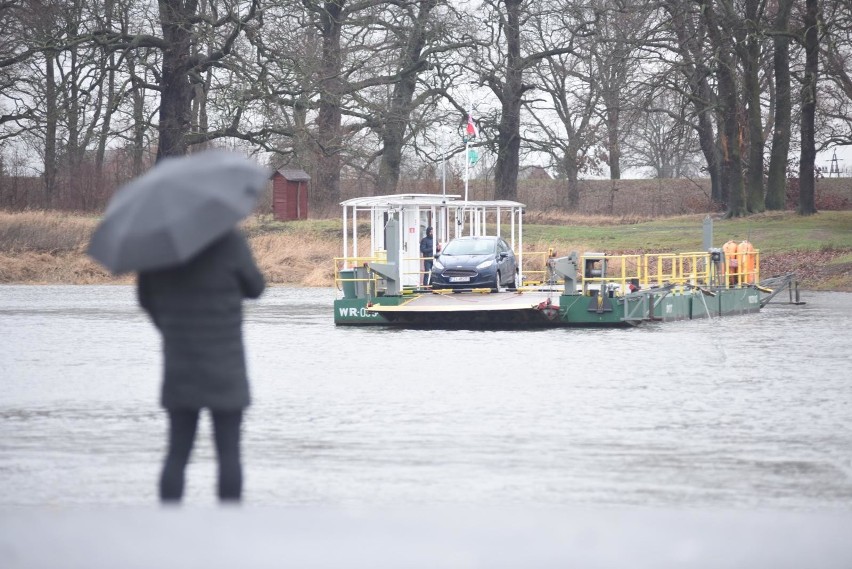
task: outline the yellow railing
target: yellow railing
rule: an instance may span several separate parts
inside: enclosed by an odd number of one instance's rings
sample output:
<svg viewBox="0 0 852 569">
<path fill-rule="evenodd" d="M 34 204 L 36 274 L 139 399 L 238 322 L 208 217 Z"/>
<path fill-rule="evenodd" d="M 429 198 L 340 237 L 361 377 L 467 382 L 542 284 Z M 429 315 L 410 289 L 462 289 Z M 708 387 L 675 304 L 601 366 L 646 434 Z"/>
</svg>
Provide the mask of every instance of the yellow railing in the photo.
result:
<svg viewBox="0 0 852 569">
<path fill-rule="evenodd" d="M 583 273 L 591 262 L 597 262 L 597 266 L 605 265 L 605 269 L 598 273 L 581 275 L 584 291 L 588 292 L 590 285 L 615 285 L 614 294 L 622 294 L 652 287 L 673 286 L 677 289 L 690 286 L 709 287 L 730 287 L 755 284 L 759 281 L 759 251 L 755 250 L 738 257 L 738 263 L 733 264 L 714 260 L 710 253 L 700 252 L 594 256 L 582 256 L 580 260 L 580 269 Z"/>
<path fill-rule="evenodd" d="M 357 277 L 355 271 L 358 268 L 363 267 L 370 262 L 383 262 L 387 257 L 375 256 L 368 257 L 336 257 L 333 259 L 334 265 L 334 282 L 335 286 L 338 290 L 342 290 L 346 283 L 352 283 L 352 286 L 357 286 L 357 283 L 365 283 L 369 290 L 375 290 L 375 286 L 379 278 L 369 270 L 366 277 Z M 341 272 L 347 273 L 342 277 Z"/>
<path fill-rule="evenodd" d="M 748 285 L 755 284 L 760 282 L 760 251 L 755 249 L 749 252 L 736 254 L 736 263 L 732 263 L 732 259 L 726 259 L 727 267 L 720 267 L 726 270 L 726 279 L 727 286 L 740 286 L 744 284 Z"/>
<path fill-rule="evenodd" d="M 418 277 L 418 287 L 422 286 L 419 283 L 423 282 L 424 275 L 426 274 L 424 270 L 422 270 L 424 260 L 430 259 L 427 257 L 416 257 L 403 257 L 402 260 L 405 261 L 417 261 L 418 271 L 403 271 L 402 274 L 407 275 L 416 274 Z"/>
<path fill-rule="evenodd" d="M 368 277 L 357 277 L 352 273 L 348 273 L 342 276 L 340 272 L 344 272 L 364 267 L 371 262 L 387 262 L 386 251 L 375 251 L 373 256 L 355 257 L 336 257 L 333 259 L 334 265 L 334 282 L 337 289 L 342 291 L 343 283 L 360 283 L 365 282 L 370 283 L 370 290 L 374 290 L 380 278 L 371 271 L 367 271 Z M 418 284 L 422 282 L 425 271 L 419 270 L 417 271 L 404 271 L 402 275 L 409 275 L 416 274 L 418 277 Z M 402 261 L 418 261 L 418 267 L 422 268 L 424 260 L 429 258 L 415 257 L 404 257 Z"/>
<path fill-rule="evenodd" d="M 556 277 L 550 273 L 549 262 L 555 255 L 554 249 L 551 248 L 546 251 L 524 251 L 523 256 L 523 261 L 522 274 L 524 278 L 524 282 L 518 285 L 533 285 L 544 284 Z"/>
</svg>

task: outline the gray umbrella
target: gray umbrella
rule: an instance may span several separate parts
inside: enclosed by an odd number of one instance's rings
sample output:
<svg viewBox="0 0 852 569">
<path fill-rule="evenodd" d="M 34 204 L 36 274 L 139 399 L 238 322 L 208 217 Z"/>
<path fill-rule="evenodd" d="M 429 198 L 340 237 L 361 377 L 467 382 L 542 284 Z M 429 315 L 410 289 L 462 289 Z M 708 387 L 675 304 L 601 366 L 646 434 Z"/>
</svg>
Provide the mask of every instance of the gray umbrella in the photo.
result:
<svg viewBox="0 0 852 569">
<path fill-rule="evenodd" d="M 183 157 L 162 160 L 147 173 L 124 186 L 112 197 L 100 225 L 95 229 L 87 253 L 114 273 L 165 268 L 183 263 L 232 228 L 253 210 L 266 187 L 271 172 L 246 158 L 230 152 L 214 150 Z"/>
</svg>

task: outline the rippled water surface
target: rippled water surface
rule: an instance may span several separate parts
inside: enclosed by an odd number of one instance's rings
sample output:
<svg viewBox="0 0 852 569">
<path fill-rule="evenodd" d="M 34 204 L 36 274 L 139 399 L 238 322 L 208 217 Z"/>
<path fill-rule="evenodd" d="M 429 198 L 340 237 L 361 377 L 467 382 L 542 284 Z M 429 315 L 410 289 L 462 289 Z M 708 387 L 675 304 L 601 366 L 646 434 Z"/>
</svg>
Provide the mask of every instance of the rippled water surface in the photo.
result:
<svg viewBox="0 0 852 569">
<path fill-rule="evenodd" d="M 756 315 L 645 326 L 631 330 L 429 331 L 336 327 L 332 323 L 332 289 L 272 288 L 260 301 L 247 305 L 245 331 L 254 402 L 245 422 L 246 501 L 260 505 L 367 505 L 444 504 L 564 506 L 573 504 L 852 510 L 852 294 L 804 293 L 805 306 L 771 305 Z M 161 356 L 158 336 L 136 305 L 134 288 L 121 286 L 1 286 L 0 291 L 0 505 L 152 504 L 167 424 L 158 403 Z M 204 421 L 188 477 L 187 502 L 212 504 L 215 470 L 209 425 Z"/>
</svg>

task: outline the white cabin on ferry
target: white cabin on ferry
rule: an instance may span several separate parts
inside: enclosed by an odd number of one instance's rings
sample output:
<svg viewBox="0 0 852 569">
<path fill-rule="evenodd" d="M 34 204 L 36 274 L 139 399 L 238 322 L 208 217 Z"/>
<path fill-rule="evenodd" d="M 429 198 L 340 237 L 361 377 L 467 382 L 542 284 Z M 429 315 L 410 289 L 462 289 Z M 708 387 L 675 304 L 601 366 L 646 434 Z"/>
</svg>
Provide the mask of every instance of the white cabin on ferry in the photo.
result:
<svg viewBox="0 0 852 569">
<path fill-rule="evenodd" d="M 428 227 L 432 227 L 434 237 L 433 256 L 441 246 L 453 238 L 461 236 L 502 236 L 511 246 L 519 260 L 519 266 L 523 267 L 523 218 L 524 204 L 506 200 L 484 201 L 462 201 L 458 195 L 426 194 L 397 194 L 382 196 L 355 198 L 340 203 L 343 209 L 343 259 L 346 267 L 360 266 L 367 261 L 384 260 L 395 257 L 400 260 L 400 274 L 403 287 L 417 288 L 422 281 L 423 261 L 418 247 Z M 399 222 L 397 226 L 399 249 L 393 256 L 388 253 L 387 223 L 390 216 L 396 216 Z M 364 234 L 364 223 L 369 225 L 368 238 Z M 523 282 L 523 275 L 519 275 L 519 282 Z"/>
</svg>

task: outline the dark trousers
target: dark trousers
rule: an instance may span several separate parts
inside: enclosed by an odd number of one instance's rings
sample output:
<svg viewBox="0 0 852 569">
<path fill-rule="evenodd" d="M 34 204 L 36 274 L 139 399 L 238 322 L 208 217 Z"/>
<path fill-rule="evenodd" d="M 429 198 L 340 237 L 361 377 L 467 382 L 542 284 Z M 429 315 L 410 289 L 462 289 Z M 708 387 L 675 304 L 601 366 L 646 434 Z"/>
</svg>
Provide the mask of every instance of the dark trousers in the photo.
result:
<svg viewBox="0 0 852 569">
<path fill-rule="evenodd" d="M 430 281 L 432 266 L 433 268 L 433 260 L 427 258 L 424 262 L 424 266 L 423 285 L 428 285 Z"/>
<path fill-rule="evenodd" d="M 169 417 L 169 446 L 161 476 L 159 488 L 161 502 L 176 502 L 182 499 L 185 481 L 185 469 L 189 460 L 195 438 L 200 410 L 194 409 L 169 409 L 168 413 Z M 242 417 L 242 410 L 234 411 L 211 411 L 218 462 L 218 495 L 220 500 L 237 501 L 241 500 L 242 484 L 242 471 L 240 459 L 240 436 Z"/>
</svg>

